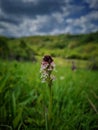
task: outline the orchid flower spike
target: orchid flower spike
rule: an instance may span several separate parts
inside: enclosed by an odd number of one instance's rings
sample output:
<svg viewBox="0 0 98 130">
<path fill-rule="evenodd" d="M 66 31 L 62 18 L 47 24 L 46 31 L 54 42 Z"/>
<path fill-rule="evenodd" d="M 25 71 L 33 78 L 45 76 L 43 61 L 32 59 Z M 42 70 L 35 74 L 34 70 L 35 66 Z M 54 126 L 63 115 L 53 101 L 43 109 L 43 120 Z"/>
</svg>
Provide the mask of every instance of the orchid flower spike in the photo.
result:
<svg viewBox="0 0 98 130">
<path fill-rule="evenodd" d="M 47 55 L 45 57 L 44 55 L 41 65 L 41 70 L 40 68 L 42 82 L 46 82 L 53 81 L 55 79 L 53 75 L 51 74 L 55 67 L 54 61 L 53 60 L 51 56 Z"/>
</svg>

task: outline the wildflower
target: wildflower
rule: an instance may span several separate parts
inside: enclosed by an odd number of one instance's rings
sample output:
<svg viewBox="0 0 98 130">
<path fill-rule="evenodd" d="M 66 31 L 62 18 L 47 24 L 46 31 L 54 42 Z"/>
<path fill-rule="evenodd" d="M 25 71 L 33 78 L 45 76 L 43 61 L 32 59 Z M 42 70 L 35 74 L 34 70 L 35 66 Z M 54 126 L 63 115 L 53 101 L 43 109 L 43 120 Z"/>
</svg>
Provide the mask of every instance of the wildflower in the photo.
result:
<svg viewBox="0 0 98 130">
<path fill-rule="evenodd" d="M 48 113 L 45 115 L 48 116 L 49 125 L 49 129 L 51 129 L 52 119 L 52 99 L 53 101 L 52 96 L 53 98 L 52 89 L 52 82 L 55 78 L 53 74 L 52 76 L 52 72 L 55 68 L 55 65 L 53 60 L 51 56 L 48 55 L 44 56 L 41 64 L 41 70 L 40 68 L 42 82 L 46 82 L 47 83 L 49 90 L 48 88 L 49 92 L 49 100 L 48 109 Z"/>
<path fill-rule="evenodd" d="M 55 80 L 54 75 L 51 74 L 55 67 L 55 65 L 51 56 L 47 55 L 45 57 L 44 55 L 41 65 L 41 70 L 40 68 L 42 82 L 49 82 L 54 80 L 54 78 Z"/>
</svg>

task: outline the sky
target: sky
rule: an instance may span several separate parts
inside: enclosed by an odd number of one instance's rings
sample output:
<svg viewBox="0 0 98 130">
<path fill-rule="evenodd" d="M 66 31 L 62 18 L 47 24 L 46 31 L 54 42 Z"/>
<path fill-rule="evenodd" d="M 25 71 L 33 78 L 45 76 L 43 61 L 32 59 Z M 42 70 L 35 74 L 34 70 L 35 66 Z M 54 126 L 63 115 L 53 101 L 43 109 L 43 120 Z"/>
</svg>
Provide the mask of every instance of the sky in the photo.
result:
<svg viewBox="0 0 98 130">
<path fill-rule="evenodd" d="M 98 31 L 98 0 L 0 0 L 0 35 L 2 35 L 10 37 L 20 37 L 24 36 L 41 35 L 49 35 L 68 34 L 78 34 L 94 32 Z"/>
</svg>

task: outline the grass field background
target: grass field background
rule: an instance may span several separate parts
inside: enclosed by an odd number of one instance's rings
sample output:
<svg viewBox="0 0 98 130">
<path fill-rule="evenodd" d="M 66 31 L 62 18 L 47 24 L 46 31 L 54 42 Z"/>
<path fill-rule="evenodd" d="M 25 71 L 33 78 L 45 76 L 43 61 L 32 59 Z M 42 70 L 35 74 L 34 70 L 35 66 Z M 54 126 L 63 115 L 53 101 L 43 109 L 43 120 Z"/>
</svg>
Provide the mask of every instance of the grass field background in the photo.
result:
<svg viewBox="0 0 98 130">
<path fill-rule="evenodd" d="M 49 130 L 49 125 L 47 117 L 48 117 L 48 103 L 49 97 L 48 88 L 46 84 L 41 82 L 40 75 L 40 73 L 41 57 L 39 57 L 37 62 L 34 63 L 30 62 L 22 62 L 12 61 L 10 62 L 6 60 L 0 60 L 0 130 L 41 130 Z M 54 73 L 56 79 L 53 83 L 52 89 L 53 93 L 53 100 L 52 115 L 51 130 L 97 130 L 98 128 L 98 71 L 93 71 L 86 68 L 87 62 L 85 61 L 76 61 L 77 65 L 77 67 L 76 71 L 72 71 L 71 66 L 71 60 L 70 62 L 60 58 L 54 58 L 54 61 L 56 65 L 56 70 Z"/>
<path fill-rule="evenodd" d="M 93 33 L 73 35 L 69 34 L 64 34 L 52 36 L 35 36 L 15 38 L 8 38 L 0 35 L 0 130 L 98 130 L 98 32 Z M 41 79 L 40 68 L 43 56 L 48 54 L 52 56 L 56 65 L 56 70 L 53 72 L 56 78 L 53 82 L 52 89 L 52 101 L 53 99 L 52 105 L 51 120 L 49 120 L 49 103 L 50 97 L 49 92 L 49 88 L 46 83 L 42 83 Z M 72 70 L 73 62 L 75 67 L 75 71 Z"/>
</svg>

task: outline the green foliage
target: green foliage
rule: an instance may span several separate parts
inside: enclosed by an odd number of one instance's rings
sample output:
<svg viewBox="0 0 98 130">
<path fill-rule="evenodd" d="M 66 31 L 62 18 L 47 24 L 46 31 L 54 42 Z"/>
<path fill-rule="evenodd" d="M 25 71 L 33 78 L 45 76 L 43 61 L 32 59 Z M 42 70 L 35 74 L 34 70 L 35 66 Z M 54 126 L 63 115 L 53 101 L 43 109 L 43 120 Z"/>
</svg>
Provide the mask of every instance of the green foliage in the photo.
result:
<svg viewBox="0 0 98 130">
<path fill-rule="evenodd" d="M 48 102 L 49 96 L 47 86 L 41 83 L 40 79 L 40 75 L 39 73 L 40 67 L 38 63 L 17 62 L 14 60 L 21 61 L 36 61 L 37 58 L 39 62 L 40 57 L 46 54 L 50 54 L 55 57 L 57 65 L 56 81 L 54 83 L 52 88 L 53 92 L 53 109 L 52 113 L 53 118 L 51 122 L 51 127 L 54 130 L 93 130 L 98 129 L 98 94 L 97 96 L 98 90 L 97 86 L 98 84 L 97 76 L 98 78 L 98 71 L 90 71 L 93 70 L 98 70 L 98 32 L 89 34 L 82 35 L 69 35 L 71 34 L 64 35 L 64 34 L 56 36 L 40 36 L 26 37 L 14 39 L 2 37 L 0 37 L 0 56 L 2 59 L 13 60 L 13 62 L 11 62 L 0 60 L 0 130 L 4 129 L 9 130 L 40 130 L 38 129 L 48 130 L 49 124 L 48 119 Z M 72 65 L 68 63 L 72 61 L 67 59 L 81 59 L 81 62 L 77 62 L 76 67 L 77 69 L 74 73 L 71 69 Z M 87 60 L 85 66 L 86 66 L 85 70 L 79 69 L 80 67 L 85 65 L 81 63 L 83 59 Z"/>
<path fill-rule="evenodd" d="M 0 59 L 0 129 L 25 130 L 37 130 L 41 129 L 46 130 L 48 129 L 48 122 L 47 118 L 48 116 L 48 107 L 47 109 L 49 96 L 48 93 L 48 87 L 40 81 L 40 75 L 39 71 L 41 66 L 37 63 L 27 63 L 15 62 L 17 61 L 12 62 L 2 61 Z M 74 73 L 71 69 L 70 66 L 66 67 L 63 61 L 63 66 L 62 66 L 57 63 L 61 63 L 59 58 L 57 60 L 56 75 L 56 79 L 53 84 L 52 88 L 53 94 L 53 107 L 52 111 L 53 117 L 52 121 L 51 126 L 53 130 L 82 130 L 80 129 L 87 130 L 93 130 L 98 129 L 98 89 L 97 85 L 98 83 L 97 76 L 98 78 L 98 73 L 97 71 L 93 71 L 82 69 L 77 69 Z"/>
<path fill-rule="evenodd" d="M 92 33 L 85 35 L 83 35 L 80 41 L 82 44 L 85 43 L 93 42 L 98 43 L 98 38 L 97 40 L 98 34 L 98 32 L 94 32 L 96 33 Z"/>
<path fill-rule="evenodd" d="M 6 58 L 9 51 L 9 48 L 7 43 L 8 39 L 4 37 L 0 37 L 0 56 L 5 59 Z"/>
<path fill-rule="evenodd" d="M 98 57 L 93 57 L 90 59 L 89 60 L 88 68 L 92 70 L 98 70 Z"/>
<path fill-rule="evenodd" d="M 36 61 L 36 56 L 42 56 L 45 54 L 50 54 L 53 56 L 57 57 L 61 57 L 65 58 L 66 57 L 70 59 L 70 58 L 77 59 L 90 59 L 93 55 L 93 57 L 97 57 L 98 56 L 97 51 L 98 53 L 98 32 L 94 32 L 96 33 L 85 34 L 75 35 L 65 34 L 54 36 L 39 36 L 25 37 L 13 39 L 8 38 L 4 37 L 0 37 L 0 57 L 4 59 L 9 59 L 13 60 L 15 59 L 19 61 Z"/>
</svg>

